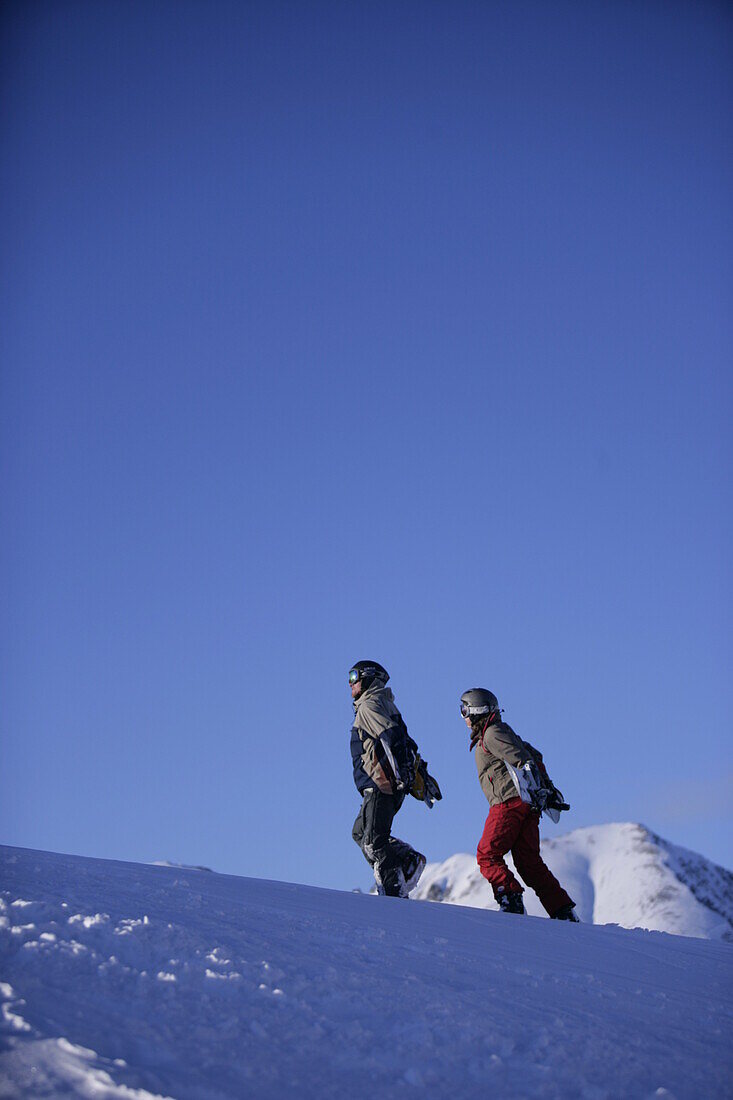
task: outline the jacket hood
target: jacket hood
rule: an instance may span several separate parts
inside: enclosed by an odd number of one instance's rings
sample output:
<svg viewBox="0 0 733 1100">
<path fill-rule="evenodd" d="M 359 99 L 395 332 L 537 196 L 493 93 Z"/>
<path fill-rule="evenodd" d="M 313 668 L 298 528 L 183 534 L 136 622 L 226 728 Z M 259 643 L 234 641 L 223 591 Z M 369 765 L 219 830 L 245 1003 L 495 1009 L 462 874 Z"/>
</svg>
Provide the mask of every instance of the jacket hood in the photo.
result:
<svg viewBox="0 0 733 1100">
<path fill-rule="evenodd" d="M 351 701 L 356 712 L 366 701 L 371 705 L 383 700 L 394 703 L 394 696 L 391 688 L 387 686 L 385 681 L 380 679 L 375 679 L 366 690 L 362 691 L 357 698 Z"/>
<path fill-rule="evenodd" d="M 393 691 L 383 683 L 375 682 L 354 701 L 354 725 L 374 737 L 380 737 L 387 730 L 394 726 L 401 717 L 400 713 L 394 701 Z"/>
</svg>

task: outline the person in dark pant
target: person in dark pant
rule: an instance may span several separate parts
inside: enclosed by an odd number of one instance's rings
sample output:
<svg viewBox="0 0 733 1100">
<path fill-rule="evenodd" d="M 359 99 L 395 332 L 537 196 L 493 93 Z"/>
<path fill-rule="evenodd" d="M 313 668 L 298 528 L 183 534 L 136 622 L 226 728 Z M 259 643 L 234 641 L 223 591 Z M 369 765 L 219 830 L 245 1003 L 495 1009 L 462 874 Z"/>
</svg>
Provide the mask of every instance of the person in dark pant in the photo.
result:
<svg viewBox="0 0 733 1100">
<path fill-rule="evenodd" d="M 531 775 L 544 798 L 559 796 L 548 777 L 538 750 L 520 738 L 508 724 L 503 723 L 497 697 L 487 689 L 476 688 L 463 693 L 459 710 L 470 732 L 470 747 L 474 752 L 480 784 L 490 804 L 490 809 L 477 851 L 477 861 L 482 874 L 488 880 L 500 909 L 505 912 L 523 914 L 522 886 L 505 863 L 504 856 L 510 851 L 517 871 L 526 885 L 535 891 L 548 914 L 553 918 L 578 922 L 573 901 L 540 857 L 539 828 L 540 810 L 523 785 L 524 775 Z M 560 796 L 556 803 L 559 808 L 568 808 Z"/>
<path fill-rule="evenodd" d="M 410 736 L 387 683 L 390 676 L 378 662 L 360 660 L 349 671 L 349 680 L 354 708 L 354 722 L 351 732 L 351 751 L 355 785 L 364 799 L 351 834 L 373 870 L 379 894 L 405 898 L 416 885 L 425 867 L 425 856 L 391 834 L 393 820 L 414 783 L 419 761 L 417 746 Z"/>
</svg>

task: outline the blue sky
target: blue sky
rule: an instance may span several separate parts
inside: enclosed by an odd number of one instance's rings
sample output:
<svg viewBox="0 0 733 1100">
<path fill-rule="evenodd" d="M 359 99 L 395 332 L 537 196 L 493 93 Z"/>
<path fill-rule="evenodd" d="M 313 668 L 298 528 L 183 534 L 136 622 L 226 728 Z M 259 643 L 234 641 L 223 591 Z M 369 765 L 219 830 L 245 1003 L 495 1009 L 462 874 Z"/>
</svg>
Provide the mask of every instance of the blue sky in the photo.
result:
<svg viewBox="0 0 733 1100">
<path fill-rule="evenodd" d="M 363 656 L 383 662 L 408 725 L 444 788 L 445 800 L 431 813 L 411 801 L 396 829 L 435 859 L 474 849 L 487 812 L 456 705 L 463 689 L 481 684 L 495 691 L 517 731 L 540 747 L 573 808 L 561 828 L 632 819 L 731 867 L 730 624 L 732 17 L 720 4 L 153 3 L 6 3 L 2 28 L 0 533 L 3 757 L 0 822 L 5 843 L 113 858 L 203 863 L 222 871 L 346 888 L 368 885 L 368 871 L 349 833 L 359 802 L 350 777 L 348 666 Z"/>
</svg>

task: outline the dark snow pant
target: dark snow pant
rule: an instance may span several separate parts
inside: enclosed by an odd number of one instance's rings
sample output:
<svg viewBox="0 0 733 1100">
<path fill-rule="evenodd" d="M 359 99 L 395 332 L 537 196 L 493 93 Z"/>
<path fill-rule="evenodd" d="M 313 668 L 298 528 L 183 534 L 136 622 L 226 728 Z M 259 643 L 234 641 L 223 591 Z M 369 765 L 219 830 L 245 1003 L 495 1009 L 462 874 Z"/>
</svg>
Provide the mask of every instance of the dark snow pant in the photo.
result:
<svg viewBox="0 0 733 1100">
<path fill-rule="evenodd" d="M 500 890 L 508 893 L 524 891 L 522 887 L 506 865 L 503 858 L 507 852 L 511 852 L 517 872 L 528 886 L 536 892 L 543 906 L 551 917 L 563 906 L 575 904 L 540 857 L 539 815 L 529 804 L 516 797 L 506 802 L 491 807 L 477 851 L 477 861 L 482 874 L 492 886 L 495 897 Z"/>
<path fill-rule="evenodd" d="M 390 835 L 393 820 L 404 799 L 404 794 L 389 795 L 372 788 L 364 793 L 362 806 L 353 827 L 352 835 L 374 872 L 377 884 L 382 886 L 385 894 L 392 896 L 401 896 L 404 883 L 403 866 L 415 853 L 411 846 Z"/>
</svg>

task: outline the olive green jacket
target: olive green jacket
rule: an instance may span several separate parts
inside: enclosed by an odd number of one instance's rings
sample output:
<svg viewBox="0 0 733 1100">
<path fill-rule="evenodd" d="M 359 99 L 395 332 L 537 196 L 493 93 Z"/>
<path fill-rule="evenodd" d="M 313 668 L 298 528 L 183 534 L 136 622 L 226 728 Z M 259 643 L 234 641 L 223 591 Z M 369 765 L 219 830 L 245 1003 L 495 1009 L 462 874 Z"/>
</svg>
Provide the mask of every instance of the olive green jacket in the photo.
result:
<svg viewBox="0 0 733 1100">
<path fill-rule="evenodd" d="M 522 766 L 531 756 L 530 747 L 518 736 L 508 724 L 498 721 L 486 728 L 476 746 L 474 754 L 482 790 L 491 805 L 497 805 L 519 796 L 517 788 L 504 762 L 505 760 L 514 767 Z"/>
</svg>

